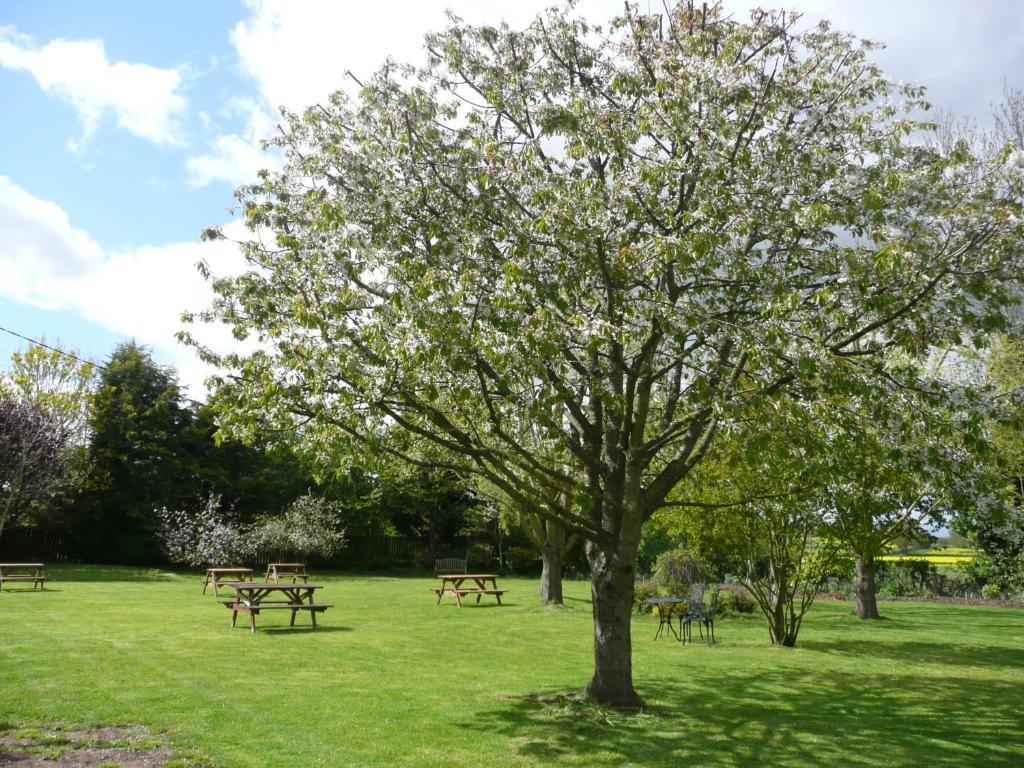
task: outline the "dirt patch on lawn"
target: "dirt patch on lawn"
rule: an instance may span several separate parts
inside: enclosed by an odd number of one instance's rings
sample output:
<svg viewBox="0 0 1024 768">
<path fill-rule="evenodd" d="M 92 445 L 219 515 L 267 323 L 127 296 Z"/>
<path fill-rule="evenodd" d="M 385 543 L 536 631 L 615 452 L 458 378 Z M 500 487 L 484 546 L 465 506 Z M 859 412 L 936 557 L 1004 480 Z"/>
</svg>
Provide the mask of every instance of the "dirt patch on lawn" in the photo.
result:
<svg viewBox="0 0 1024 768">
<path fill-rule="evenodd" d="M 28 727 L 4 726 L 0 723 L 0 768 L 202 768 L 209 764 L 190 755 L 173 750 L 164 739 L 141 726 L 106 727 L 91 729 L 78 729 L 54 727 Z"/>
</svg>

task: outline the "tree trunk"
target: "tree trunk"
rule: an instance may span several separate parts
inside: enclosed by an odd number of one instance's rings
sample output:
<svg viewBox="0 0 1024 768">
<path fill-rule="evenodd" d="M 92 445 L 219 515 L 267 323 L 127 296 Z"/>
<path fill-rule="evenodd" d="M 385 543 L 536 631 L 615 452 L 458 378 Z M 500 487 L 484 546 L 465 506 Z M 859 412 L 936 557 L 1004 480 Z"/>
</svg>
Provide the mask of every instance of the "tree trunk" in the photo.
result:
<svg viewBox="0 0 1024 768">
<path fill-rule="evenodd" d="M 3 510 L 0 514 L 0 537 L 2 537 L 3 531 L 6 524 L 11 515 L 11 510 L 13 503 L 14 495 L 16 492 L 16 486 L 12 483 L 8 490 L 8 494 L 5 500 Z"/>
<path fill-rule="evenodd" d="M 562 572 L 562 549 L 561 542 L 553 546 L 545 547 L 541 549 L 542 561 L 542 571 L 540 589 L 541 600 L 546 604 L 563 605 Z"/>
<path fill-rule="evenodd" d="M 496 536 L 497 552 L 499 571 L 504 572 L 506 567 L 504 556 L 500 516 L 495 516 L 495 528 Z"/>
<path fill-rule="evenodd" d="M 595 641 L 595 670 L 593 678 L 584 690 L 586 697 L 598 703 L 618 708 L 634 708 L 642 706 L 642 701 L 634 689 L 632 681 L 631 628 L 634 588 L 634 570 L 632 561 L 615 558 L 607 559 L 604 554 L 598 554 L 592 558 L 591 574 Z"/>
<path fill-rule="evenodd" d="M 857 557 L 855 562 L 856 570 L 855 586 L 856 590 L 856 597 L 855 614 L 862 619 L 879 619 L 875 590 L 875 563 L 873 555 L 863 557 Z"/>
</svg>

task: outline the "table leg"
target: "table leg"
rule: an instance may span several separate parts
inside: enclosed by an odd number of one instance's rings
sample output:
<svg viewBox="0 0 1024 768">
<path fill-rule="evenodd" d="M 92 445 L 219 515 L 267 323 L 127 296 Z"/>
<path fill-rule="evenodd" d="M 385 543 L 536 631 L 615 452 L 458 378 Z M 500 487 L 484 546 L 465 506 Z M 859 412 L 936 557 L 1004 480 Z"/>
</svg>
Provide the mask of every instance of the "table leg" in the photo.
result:
<svg viewBox="0 0 1024 768">
<path fill-rule="evenodd" d="M 249 609 L 250 623 L 250 627 L 251 633 L 255 633 L 255 629 L 256 627 L 255 622 L 255 618 L 256 612 L 250 605 Z"/>
<path fill-rule="evenodd" d="M 312 610 L 308 613 L 310 613 L 312 624 L 313 629 L 315 630 L 317 628 L 316 611 Z"/>
<path fill-rule="evenodd" d="M 203 589 L 202 594 L 206 594 L 207 587 L 209 583 L 209 574 L 207 573 L 204 578 L 203 585 Z"/>
<path fill-rule="evenodd" d="M 237 616 L 238 610 L 238 605 L 237 601 L 232 607 L 232 614 L 231 625 L 233 629 L 236 625 Z"/>
<path fill-rule="evenodd" d="M 291 614 L 290 623 L 289 627 L 294 627 L 295 620 L 297 611 L 297 609 L 292 609 Z"/>
<path fill-rule="evenodd" d="M 675 606 L 670 606 L 667 618 L 667 625 L 669 629 L 675 636 L 678 642 L 680 640 L 680 636 L 676 631 L 672 621 L 675 613 Z"/>
</svg>

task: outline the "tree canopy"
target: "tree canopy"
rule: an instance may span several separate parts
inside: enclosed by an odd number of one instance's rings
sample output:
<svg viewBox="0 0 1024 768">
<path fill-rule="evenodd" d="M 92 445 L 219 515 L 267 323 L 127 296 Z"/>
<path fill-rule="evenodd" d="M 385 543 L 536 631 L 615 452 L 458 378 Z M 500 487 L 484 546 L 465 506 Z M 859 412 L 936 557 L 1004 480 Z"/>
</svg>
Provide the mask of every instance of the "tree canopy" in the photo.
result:
<svg viewBox="0 0 1024 768">
<path fill-rule="evenodd" d="M 915 139 L 929 127 L 909 115 L 927 107 L 922 89 L 890 81 L 869 58 L 875 46 L 821 24 L 802 30 L 793 15 L 756 11 L 743 23 L 720 11 L 677 4 L 661 17 L 630 8 L 604 29 L 577 18 L 566 8 L 552 10 L 521 30 L 462 23 L 427 38 L 428 62 L 422 69 L 391 63 L 362 84 L 355 100 L 341 93 L 301 114 L 286 114 L 279 139 L 286 167 L 238 193 L 253 238 L 241 245 L 252 271 L 213 282 L 219 299 L 201 318 L 228 323 L 239 338 L 254 336 L 256 352 L 204 356 L 224 369 L 222 406 L 227 428 L 243 433 L 265 418 L 298 430 L 313 447 L 346 441 L 420 460 L 385 439 L 395 427 L 452 455 L 503 493 L 586 540 L 595 597 L 595 672 L 588 695 L 615 705 L 634 705 L 629 625 L 634 563 L 642 525 L 702 459 L 720 428 L 752 403 L 807 390 L 883 398 L 888 390 L 918 385 L 918 366 L 893 364 L 893 350 L 913 362 L 931 349 L 1003 327 L 1021 265 L 1021 170 L 1008 149 L 981 165 L 964 144 L 947 153 Z"/>
</svg>

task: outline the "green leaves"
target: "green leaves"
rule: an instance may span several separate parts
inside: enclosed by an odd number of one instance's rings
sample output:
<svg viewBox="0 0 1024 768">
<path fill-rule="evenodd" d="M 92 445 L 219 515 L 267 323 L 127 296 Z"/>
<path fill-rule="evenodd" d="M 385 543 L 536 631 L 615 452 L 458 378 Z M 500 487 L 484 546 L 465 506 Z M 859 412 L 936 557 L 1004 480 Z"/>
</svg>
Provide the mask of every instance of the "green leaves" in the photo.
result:
<svg viewBox="0 0 1024 768">
<path fill-rule="evenodd" d="M 251 238 L 244 250 L 253 270 L 241 278 L 214 283 L 220 300 L 209 316 L 229 323 L 239 339 L 251 333 L 258 349 L 218 359 L 236 377 L 238 421 L 316 424 L 314 442 L 386 449 L 395 429 L 459 458 L 503 493 L 548 501 L 561 520 L 607 542 L 640 524 L 708 454 L 721 433 L 739 429 L 752 408 L 818 408 L 820 402 L 882 398 L 921 387 L 920 361 L 934 348 L 962 339 L 980 340 L 999 327 L 1024 267 L 1021 169 L 1004 162 L 987 163 L 962 146 L 946 154 L 910 138 L 925 127 L 907 116 L 923 106 L 921 90 L 895 87 L 867 58 L 871 47 L 822 25 L 802 32 L 786 14 L 762 13 L 742 24 L 714 8 L 699 17 L 684 2 L 670 9 L 661 29 L 633 9 L 607 33 L 595 34 L 561 8 L 520 30 L 455 25 L 428 38 L 430 60 L 418 71 L 391 66 L 369 79 L 355 101 L 342 97 L 290 120 L 276 144 L 289 160 L 282 170 L 239 192 Z M 801 456 L 799 440 L 783 445 L 747 426 L 750 450 L 782 465 Z M 594 507 L 569 513 L 557 502 L 582 479 Z"/>
</svg>

